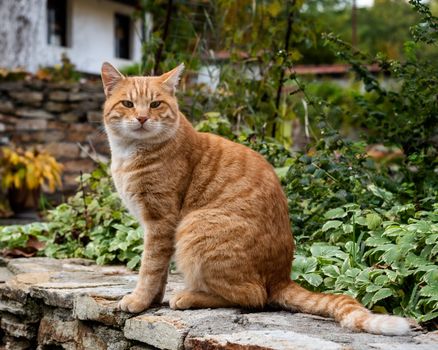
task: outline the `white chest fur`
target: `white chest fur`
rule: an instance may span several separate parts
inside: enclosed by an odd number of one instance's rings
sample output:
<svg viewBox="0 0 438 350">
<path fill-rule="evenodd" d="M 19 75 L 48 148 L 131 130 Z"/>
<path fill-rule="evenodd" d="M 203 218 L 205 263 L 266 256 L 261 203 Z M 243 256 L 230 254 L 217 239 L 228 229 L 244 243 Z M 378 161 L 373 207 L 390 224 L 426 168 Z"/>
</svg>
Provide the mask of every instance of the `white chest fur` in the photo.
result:
<svg viewBox="0 0 438 350">
<path fill-rule="evenodd" d="M 113 156 L 112 160 L 111 169 L 112 175 L 116 189 L 123 203 L 130 213 L 132 215 L 144 226 L 144 218 L 142 214 L 144 206 L 144 204 L 141 199 L 136 193 L 135 189 L 132 183 L 132 174 L 124 171 L 123 169 L 127 162 L 129 162 L 129 159 L 123 159 L 119 157 L 115 157 Z"/>
</svg>

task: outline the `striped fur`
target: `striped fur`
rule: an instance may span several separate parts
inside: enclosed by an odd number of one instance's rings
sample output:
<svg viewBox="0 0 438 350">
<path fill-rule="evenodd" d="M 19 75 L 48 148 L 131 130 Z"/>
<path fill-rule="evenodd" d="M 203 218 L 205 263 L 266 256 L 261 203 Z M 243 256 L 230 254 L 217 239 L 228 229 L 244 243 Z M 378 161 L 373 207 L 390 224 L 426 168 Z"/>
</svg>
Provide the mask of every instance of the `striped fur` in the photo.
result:
<svg viewBox="0 0 438 350">
<path fill-rule="evenodd" d="M 349 329 L 380 334 L 406 334 L 410 329 L 407 319 L 373 314 L 349 296 L 312 293 L 292 282 L 290 276 L 294 245 L 289 222 L 287 201 L 279 182 L 271 166 L 262 156 L 248 148 L 211 134 L 196 132 L 179 110 L 174 91 L 182 70 L 181 66 L 159 77 L 124 77 L 112 66 L 106 63 L 102 67 L 102 77 L 107 98 L 104 108 L 104 121 L 112 153 L 112 173 L 117 190 L 129 211 L 138 219 L 145 231 L 144 248 L 138 283 L 134 291 L 119 302 L 123 311 L 140 312 L 162 299 L 170 258 L 174 254 L 179 270 L 184 274 L 186 289 L 171 298 L 170 306 L 175 309 L 240 306 L 259 309 L 270 303 L 291 310 L 331 317 Z M 134 106 L 128 109 L 121 101 L 132 101 Z M 149 118 L 143 125 L 137 119 L 140 115 Z M 152 101 L 161 101 L 159 107 L 151 108 Z"/>
</svg>

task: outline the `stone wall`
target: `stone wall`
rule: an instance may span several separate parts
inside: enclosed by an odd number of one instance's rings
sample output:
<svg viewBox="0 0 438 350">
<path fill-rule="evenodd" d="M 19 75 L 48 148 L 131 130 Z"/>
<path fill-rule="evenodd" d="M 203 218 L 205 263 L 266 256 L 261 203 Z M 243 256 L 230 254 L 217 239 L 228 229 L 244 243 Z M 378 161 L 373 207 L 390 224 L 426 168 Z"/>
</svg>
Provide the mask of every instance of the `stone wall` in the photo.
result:
<svg viewBox="0 0 438 350">
<path fill-rule="evenodd" d="M 140 315 L 124 313 L 117 309 L 117 302 L 124 295 L 132 291 L 136 283 L 137 275 L 121 266 L 96 266 L 92 262 L 81 259 L 58 260 L 46 258 L 0 260 L 0 316 L 0 349 L 33 349 L 44 350 L 55 349 L 78 350 L 139 350 L 143 349 L 192 350 L 222 350 L 226 349 L 241 350 L 285 350 L 289 349 L 312 350 L 427 350 L 438 349 L 438 332 L 423 333 L 418 331 L 406 336 L 381 336 L 363 333 L 355 333 L 342 328 L 332 320 L 314 316 L 283 311 L 230 309 L 172 310 L 168 307 L 169 298 L 184 287 L 181 275 L 170 273 L 163 303 L 152 307 Z"/>
<path fill-rule="evenodd" d="M 89 172 L 95 165 L 89 154 L 108 157 L 109 151 L 101 122 L 101 108 L 104 101 L 103 89 L 100 81 L 79 83 L 52 83 L 33 79 L 13 82 L 0 82 L 0 145 L 8 145 L 13 144 L 24 147 L 37 145 L 46 149 L 60 162 L 64 165 L 64 172 L 63 177 L 64 191 L 70 191 L 76 186 L 74 180 L 80 172 Z"/>
</svg>

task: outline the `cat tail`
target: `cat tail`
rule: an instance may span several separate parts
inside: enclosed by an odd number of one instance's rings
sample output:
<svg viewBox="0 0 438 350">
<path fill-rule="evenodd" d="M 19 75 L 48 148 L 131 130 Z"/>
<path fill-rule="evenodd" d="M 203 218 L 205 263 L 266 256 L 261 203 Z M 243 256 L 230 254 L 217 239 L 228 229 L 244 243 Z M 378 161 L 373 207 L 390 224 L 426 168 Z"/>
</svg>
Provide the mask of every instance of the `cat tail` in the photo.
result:
<svg viewBox="0 0 438 350">
<path fill-rule="evenodd" d="M 400 317 L 380 314 L 374 314 L 368 310 L 352 297 L 345 295 L 338 295 L 312 292 L 300 286 L 291 280 L 290 282 L 271 295 L 271 302 L 287 310 L 334 318 L 343 327 L 356 331 L 362 331 L 375 334 L 390 335 L 403 335 L 409 333 L 412 327 L 416 327 L 415 321 Z"/>
</svg>

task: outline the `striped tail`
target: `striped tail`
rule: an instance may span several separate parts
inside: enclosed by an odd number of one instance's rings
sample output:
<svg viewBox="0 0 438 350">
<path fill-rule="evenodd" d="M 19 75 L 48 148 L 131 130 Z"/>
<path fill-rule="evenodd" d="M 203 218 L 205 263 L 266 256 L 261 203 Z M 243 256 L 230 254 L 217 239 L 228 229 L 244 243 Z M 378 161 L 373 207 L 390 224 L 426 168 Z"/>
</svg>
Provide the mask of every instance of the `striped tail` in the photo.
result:
<svg viewBox="0 0 438 350">
<path fill-rule="evenodd" d="M 271 301 L 285 309 L 293 311 L 334 318 L 343 327 L 356 331 L 362 331 L 375 334 L 390 335 L 402 335 L 407 334 L 411 331 L 411 327 L 416 326 L 414 321 L 405 318 L 387 315 L 374 314 L 361 305 L 360 303 L 350 296 L 319 293 L 309 291 L 292 281 L 271 296 Z"/>
</svg>

